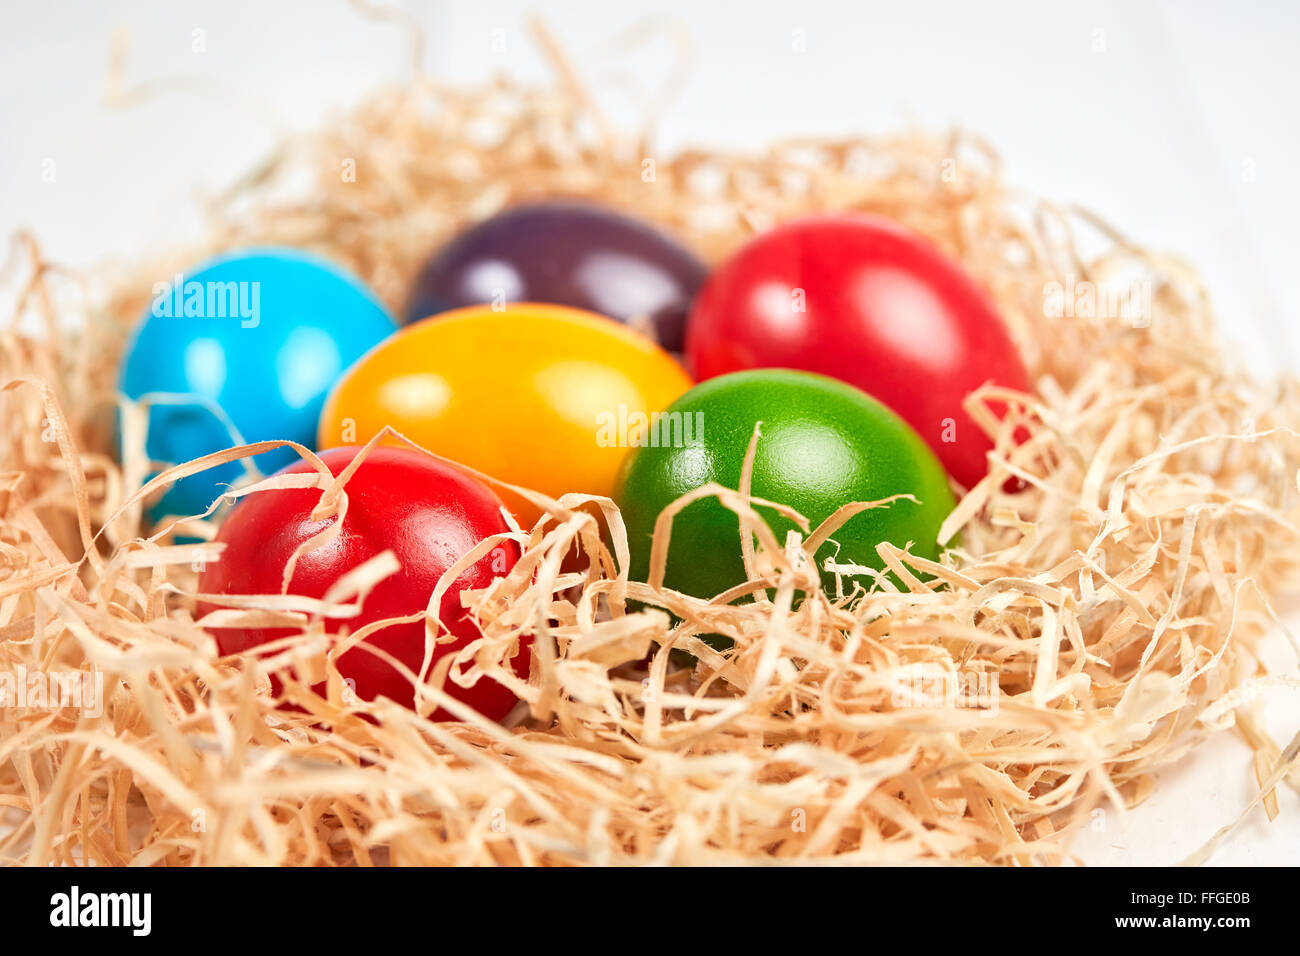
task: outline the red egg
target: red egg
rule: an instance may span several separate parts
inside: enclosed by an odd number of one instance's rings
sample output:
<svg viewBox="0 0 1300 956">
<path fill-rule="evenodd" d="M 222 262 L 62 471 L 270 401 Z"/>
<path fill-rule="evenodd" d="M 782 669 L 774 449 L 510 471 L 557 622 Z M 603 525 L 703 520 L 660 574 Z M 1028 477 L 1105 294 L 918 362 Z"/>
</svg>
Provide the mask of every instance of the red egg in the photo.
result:
<svg viewBox="0 0 1300 956">
<path fill-rule="evenodd" d="M 1029 378 L 1016 347 L 987 294 L 963 270 L 926 239 L 883 217 L 865 215 L 812 217 L 793 222 L 758 236 L 713 273 L 694 303 L 687 327 L 686 355 L 698 380 L 753 367 L 782 367 L 822 373 L 857 386 L 892 408 L 928 442 L 951 476 L 968 489 L 987 473 L 987 454 L 993 443 L 962 408 L 966 395 L 987 383 L 1030 392 Z"/>
<path fill-rule="evenodd" d="M 478 480 L 407 448 L 375 447 L 344 485 L 349 500 L 342 530 L 329 544 L 301 554 L 288 588 L 290 594 L 319 598 L 344 574 L 387 549 L 393 551 L 402 568 L 373 587 L 356 618 L 327 620 L 329 633 L 354 632 L 372 622 L 423 612 L 443 572 L 486 537 L 507 531 L 499 497 Z M 226 545 L 220 560 L 207 566 L 200 576 L 199 591 L 210 594 L 280 594 L 283 571 L 297 548 L 337 518 L 312 520 L 311 513 L 322 495 L 319 488 L 260 491 L 243 498 L 222 525 L 215 540 Z M 434 661 L 458 650 L 482 635 L 461 604 L 461 590 L 481 588 L 513 566 L 520 554 L 516 544 L 506 540 L 461 574 L 441 599 L 440 618 L 456 640 L 434 645 Z M 367 701 L 382 695 L 411 708 L 415 702 L 413 684 L 393 665 L 357 646 L 337 658 L 339 675 L 354 682 L 355 695 Z M 379 629 L 363 641 L 388 653 L 418 675 L 425 652 L 425 623 L 420 620 Z M 501 720 L 516 702 L 515 694 L 497 682 L 481 677 L 472 688 L 462 688 L 448 678 L 442 689 L 492 719 Z M 241 653 L 297 632 L 283 628 L 212 628 L 222 655 Z M 338 476 L 360 449 L 348 447 L 321 452 L 319 458 Z M 527 677 L 528 650 L 521 647 L 512 664 L 517 674 Z M 297 462 L 276 474 L 306 473 L 314 470 L 308 462 Z M 454 719 L 440 708 L 432 719 Z"/>
</svg>

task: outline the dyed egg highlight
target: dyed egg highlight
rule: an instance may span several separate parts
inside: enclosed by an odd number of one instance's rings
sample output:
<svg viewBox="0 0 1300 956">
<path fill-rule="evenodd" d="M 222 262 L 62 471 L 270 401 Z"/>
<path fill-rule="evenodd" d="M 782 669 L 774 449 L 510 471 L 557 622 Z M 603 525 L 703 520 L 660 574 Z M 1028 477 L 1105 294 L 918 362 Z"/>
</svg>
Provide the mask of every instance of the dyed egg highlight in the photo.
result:
<svg viewBox="0 0 1300 956">
<path fill-rule="evenodd" d="M 883 405 L 859 390 L 827 377 L 790 370 L 758 370 L 719 376 L 696 386 L 671 405 L 663 416 L 691 422 L 684 441 L 632 449 L 621 469 L 615 494 L 628 530 L 632 579 L 647 580 L 653 530 L 661 510 L 683 495 L 709 482 L 738 489 L 745 455 L 756 423 L 763 422 L 752 471 L 752 495 L 794 508 L 810 521 L 810 531 L 844 504 L 910 493 L 917 501 L 900 499 L 883 508 L 862 511 L 847 521 L 816 553 L 824 590 L 834 598 L 841 589 L 825 562 L 882 569 L 876 546 L 887 541 L 932 561 L 940 555 L 939 527 L 956 503 L 940 463 L 913 430 Z M 689 504 L 673 518 L 664 583 L 668 588 L 709 599 L 745 581 L 738 516 L 711 496 Z M 758 507 L 780 544 L 797 525 L 770 508 Z M 844 572 L 839 583 L 845 595 L 858 583 L 869 589 L 874 576 Z"/>
<path fill-rule="evenodd" d="M 647 428 L 647 419 L 689 388 L 692 382 L 672 357 L 647 339 L 606 318 L 559 306 L 518 303 L 501 312 L 481 306 L 454 311 L 410 326 L 369 353 L 346 374 L 326 401 L 318 437 L 322 445 L 367 441 L 388 425 L 423 447 L 504 481 L 558 496 L 566 492 L 608 495 L 626 447 Z"/>
<path fill-rule="evenodd" d="M 705 264 L 674 239 L 647 224 L 594 204 L 574 201 L 550 201 L 514 207 L 469 228 L 441 249 L 420 272 L 411 291 L 406 320 L 413 321 L 455 308 L 477 304 L 551 303 L 592 311 L 633 326 L 673 353 L 681 351 L 684 322 L 691 300 L 708 274 Z"/>
<path fill-rule="evenodd" d="M 349 503 L 340 534 L 330 543 L 300 555 L 286 593 L 321 599 L 342 575 L 387 549 L 393 551 L 402 568 L 373 587 L 356 618 L 327 620 L 328 633 L 353 632 L 376 621 L 423 612 L 443 572 L 486 537 L 507 531 L 500 499 L 481 482 L 410 449 L 379 447 L 372 449 L 344 486 Z M 243 498 L 224 521 L 215 540 L 226 545 L 219 561 L 208 564 L 200 576 L 199 591 L 210 595 L 280 594 L 283 570 L 298 547 L 338 518 L 315 520 L 310 517 L 322 494 L 319 488 L 258 491 Z M 438 614 L 455 640 L 434 645 L 433 661 L 457 651 L 482 635 L 459 602 L 461 590 L 484 587 L 515 564 L 520 550 L 514 542 L 504 541 L 460 575 L 442 598 Z M 380 695 L 412 708 L 415 697 L 412 682 L 388 662 L 357 645 L 336 660 L 340 675 L 355 682 L 355 695 L 368 701 Z M 419 620 L 380 629 L 363 640 L 419 674 L 425 651 L 425 623 Z M 486 678 L 465 689 L 448 679 L 442 689 L 494 720 L 502 719 L 517 700 L 513 692 Z M 212 628 L 222 655 L 244 653 L 297 632 L 283 628 Z M 355 458 L 358 448 L 334 448 L 319 454 L 333 475 L 338 475 Z M 521 648 L 511 665 L 522 678 L 527 676 L 527 650 Z M 314 467 L 301 460 L 278 474 L 311 473 Z M 453 719 L 440 708 L 433 719 Z M 325 686 L 314 688 L 324 697 Z"/>
<path fill-rule="evenodd" d="M 992 442 L 961 407 L 968 394 L 988 382 L 1027 393 L 1032 389 L 1018 350 L 986 293 L 955 263 L 924 238 L 880 216 L 819 216 L 789 223 L 756 237 L 714 273 L 696 300 L 689 320 L 686 349 L 688 365 L 700 380 L 738 370 L 759 367 L 786 367 L 822 373 L 859 387 L 894 410 L 922 436 L 955 479 L 969 489 L 985 475 Z"/>
<path fill-rule="evenodd" d="M 237 444 L 222 415 L 246 442 L 287 438 L 312 447 L 324 398 L 344 369 L 396 328 L 384 306 L 358 279 L 323 258 L 290 249 L 261 249 L 230 254 L 156 286 L 150 309 L 128 343 L 120 374 L 120 392 L 133 399 L 161 392 L 172 400 L 150 408 L 146 451 L 152 461 L 168 465 L 181 463 Z M 152 509 L 153 516 L 199 514 L 246 471 L 241 463 L 234 462 L 179 480 Z M 297 457 L 287 448 L 258 455 L 252 462 L 266 475 Z"/>
</svg>

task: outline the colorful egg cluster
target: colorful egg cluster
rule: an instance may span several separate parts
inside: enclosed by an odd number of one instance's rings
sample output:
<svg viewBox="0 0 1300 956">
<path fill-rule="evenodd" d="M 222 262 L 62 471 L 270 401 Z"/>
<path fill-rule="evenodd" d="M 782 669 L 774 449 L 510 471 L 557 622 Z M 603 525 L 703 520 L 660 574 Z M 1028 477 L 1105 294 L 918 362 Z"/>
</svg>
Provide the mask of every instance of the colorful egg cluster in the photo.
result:
<svg viewBox="0 0 1300 956">
<path fill-rule="evenodd" d="M 219 528 L 224 554 L 200 575 L 207 596 L 287 593 L 320 599 L 346 573 L 386 550 L 395 553 L 402 570 L 378 583 L 355 616 L 329 617 L 326 630 L 339 635 L 425 610 L 444 571 L 487 538 L 496 542 L 445 591 L 437 615 L 449 637 L 430 645 L 423 620 L 374 628 L 337 659 L 338 672 L 359 697 L 415 704 L 414 679 L 480 636 L 459 595 L 509 571 L 519 557 L 505 515 L 533 518 L 525 500 L 404 446 L 398 436 L 474 471 L 555 497 L 571 492 L 615 498 L 628 527 L 632 578 L 647 580 L 655 525 L 665 506 L 708 483 L 737 489 L 756 428 L 751 494 L 795 509 L 815 527 L 847 503 L 893 499 L 853 515 L 815 549 L 823 590 L 837 600 L 880 575 L 882 542 L 937 559 L 940 526 L 955 504 L 949 478 L 968 488 L 985 474 L 990 441 L 961 408 L 966 395 L 987 382 L 1028 392 L 1030 383 L 1012 341 L 982 289 L 927 241 L 884 219 L 860 215 L 828 216 L 792 222 L 757 237 L 711 273 L 685 246 L 650 226 L 590 203 L 556 201 L 517 206 L 468 229 L 434 254 L 412 283 L 402 329 L 358 280 L 326 261 L 291 250 L 255 250 L 230 255 L 160 287 L 123 360 L 121 391 L 151 404 L 147 452 L 156 469 L 222 451 L 241 440 L 291 440 L 314 449 L 337 476 L 373 436 L 391 430 L 349 477 L 343 525 L 326 547 L 302 548 L 338 518 L 317 516 L 320 488 L 267 489 L 242 497 Z M 715 497 L 704 497 L 674 515 L 663 583 L 676 590 L 708 599 L 747 584 L 738 515 Z M 152 509 L 154 518 L 204 512 L 245 470 L 236 462 L 183 478 Z M 468 689 L 448 679 L 444 691 L 499 720 L 516 701 L 511 690 L 482 677 Z M 213 627 L 223 654 L 253 653 L 293 628 Z M 781 543 L 797 525 L 772 508 L 756 508 Z M 252 460 L 263 474 L 296 459 L 282 448 Z M 526 679 L 528 650 L 519 646 L 509 666 Z M 280 473 L 310 473 L 312 465 L 298 460 Z"/>
</svg>

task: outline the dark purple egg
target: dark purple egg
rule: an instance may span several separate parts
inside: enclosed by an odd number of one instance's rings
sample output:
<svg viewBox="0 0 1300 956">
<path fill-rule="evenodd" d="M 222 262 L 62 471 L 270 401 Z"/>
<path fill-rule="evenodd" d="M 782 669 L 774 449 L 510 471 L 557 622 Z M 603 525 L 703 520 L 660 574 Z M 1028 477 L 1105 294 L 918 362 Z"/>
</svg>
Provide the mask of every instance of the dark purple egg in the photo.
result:
<svg viewBox="0 0 1300 956">
<path fill-rule="evenodd" d="M 417 275 L 405 312 L 408 323 L 457 307 L 487 303 L 542 302 L 580 308 L 611 317 L 653 337 L 668 351 L 681 352 L 686 314 L 697 291 L 707 277 L 707 266 L 676 240 L 639 221 L 593 204 L 571 201 L 551 201 L 510 208 L 472 227 L 449 242 Z"/>
</svg>

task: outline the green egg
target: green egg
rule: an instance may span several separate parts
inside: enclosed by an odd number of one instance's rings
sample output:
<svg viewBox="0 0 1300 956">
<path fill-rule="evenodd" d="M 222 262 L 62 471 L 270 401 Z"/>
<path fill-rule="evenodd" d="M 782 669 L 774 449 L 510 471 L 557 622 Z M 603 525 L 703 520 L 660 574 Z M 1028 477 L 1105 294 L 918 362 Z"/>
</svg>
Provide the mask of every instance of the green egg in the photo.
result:
<svg viewBox="0 0 1300 956">
<path fill-rule="evenodd" d="M 884 570 L 875 547 L 887 541 L 927 559 L 937 559 L 943 549 L 937 538 L 941 524 L 956 504 L 943 467 L 921 438 L 889 409 L 857 388 L 817 374 L 765 368 L 715 377 L 686 392 L 661 415 L 644 440 L 650 443 L 631 450 L 623 463 L 614 490 L 629 534 L 632 579 L 647 580 L 654 524 L 662 509 L 686 493 L 710 482 L 739 489 L 743 462 L 756 423 L 762 422 L 752 473 L 752 495 L 792 507 L 810 521 L 810 531 L 844 504 L 910 494 L 917 500 L 899 499 L 886 507 L 859 512 L 838 529 L 815 553 L 824 591 L 834 599 L 838 582 L 825 562 Z M 688 504 L 673 520 L 664 584 L 675 590 L 707 600 L 745 581 L 738 516 L 713 496 Z M 782 546 L 796 523 L 765 506 L 757 508 Z M 855 582 L 870 589 L 872 575 L 840 573 L 843 594 L 851 593 Z"/>
</svg>

